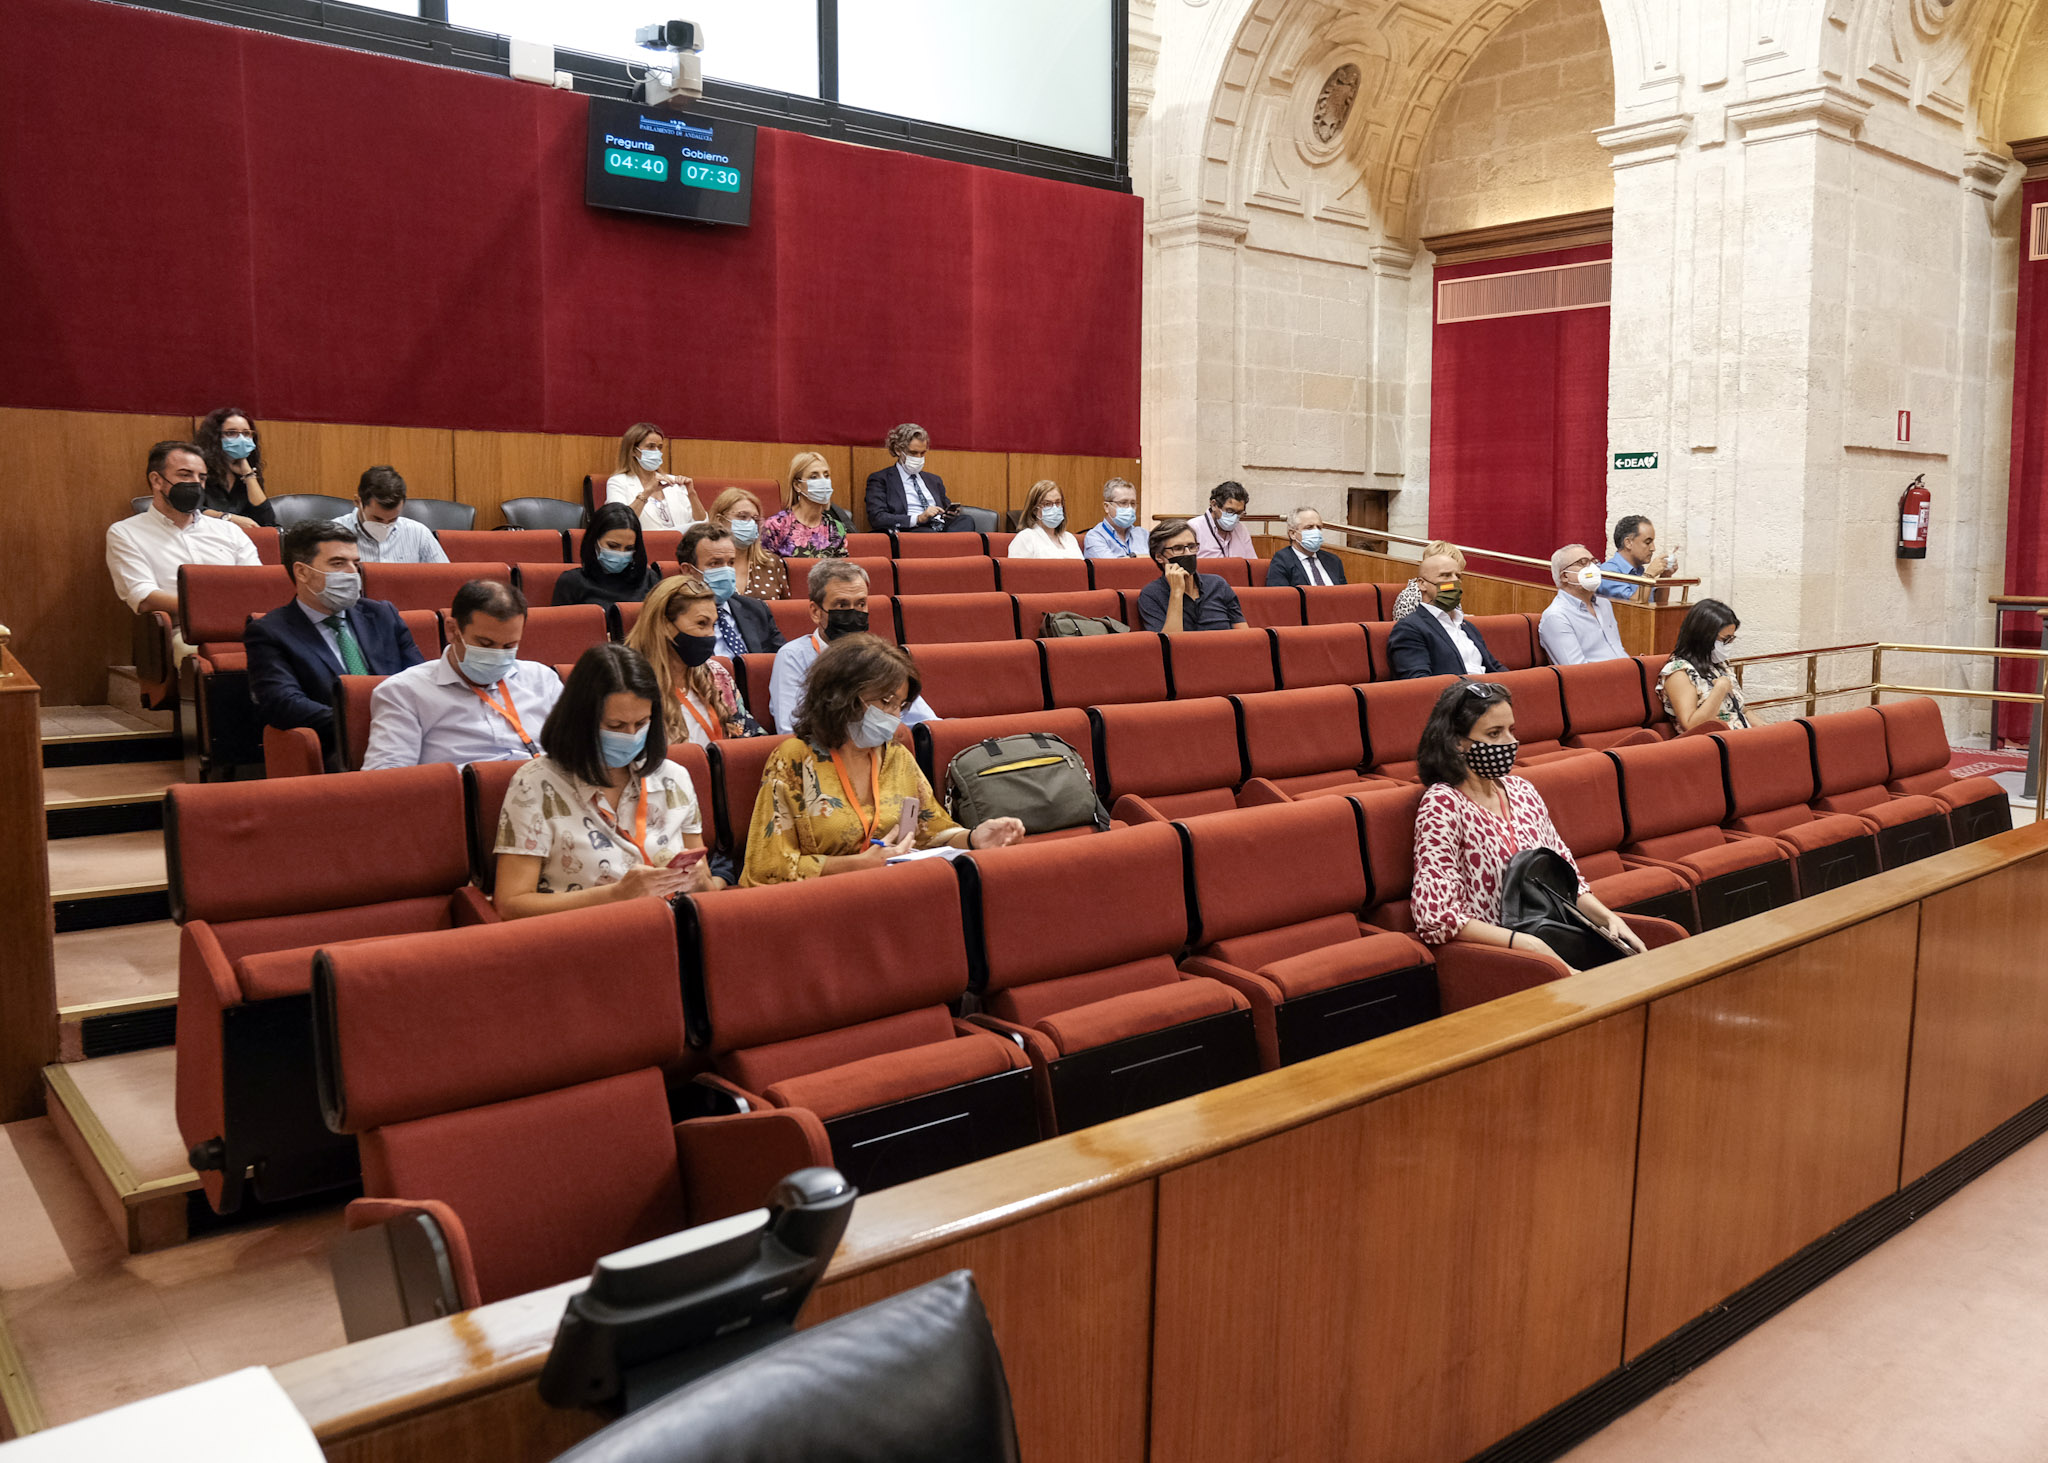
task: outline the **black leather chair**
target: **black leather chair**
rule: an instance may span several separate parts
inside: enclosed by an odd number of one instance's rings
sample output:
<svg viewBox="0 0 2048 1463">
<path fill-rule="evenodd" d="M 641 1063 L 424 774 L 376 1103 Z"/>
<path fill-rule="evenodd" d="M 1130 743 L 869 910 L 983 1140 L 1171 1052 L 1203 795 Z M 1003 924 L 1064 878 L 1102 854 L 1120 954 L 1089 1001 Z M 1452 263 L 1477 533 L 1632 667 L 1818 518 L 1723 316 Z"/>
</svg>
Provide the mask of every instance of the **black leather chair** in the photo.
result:
<svg viewBox="0 0 2048 1463">
<path fill-rule="evenodd" d="M 512 529 L 566 531 L 578 529 L 585 525 L 586 512 L 582 505 L 573 501 L 542 497 L 523 497 L 505 501 L 499 507 L 508 527 Z"/>
<path fill-rule="evenodd" d="M 561 1456 L 557 1463 L 851 1463 L 1015 1463 L 1019 1456 L 1010 1397 L 1002 1361 L 970 1273 L 963 1270 L 799 1333 L 700 1379 L 607 1427 Z"/>
<path fill-rule="evenodd" d="M 267 501 L 274 512 L 279 529 L 283 530 L 301 522 L 331 520 L 337 519 L 355 510 L 358 505 L 354 499 L 306 493 L 271 496 Z"/>
<path fill-rule="evenodd" d="M 408 497 L 399 510 L 402 515 L 420 522 L 433 531 L 470 531 L 475 527 L 476 506 L 449 500 Z"/>
<path fill-rule="evenodd" d="M 967 520 L 980 532 L 987 533 L 999 531 L 1001 516 L 996 511 L 972 505 L 961 505 L 961 516 Z"/>
</svg>

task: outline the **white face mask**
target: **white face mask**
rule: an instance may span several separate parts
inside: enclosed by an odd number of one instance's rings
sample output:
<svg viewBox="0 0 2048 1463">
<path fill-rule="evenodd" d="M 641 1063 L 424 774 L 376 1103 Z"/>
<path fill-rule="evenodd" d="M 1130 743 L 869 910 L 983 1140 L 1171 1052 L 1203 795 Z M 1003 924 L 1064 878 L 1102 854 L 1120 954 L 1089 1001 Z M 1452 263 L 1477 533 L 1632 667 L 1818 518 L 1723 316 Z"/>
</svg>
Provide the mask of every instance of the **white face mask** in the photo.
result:
<svg viewBox="0 0 2048 1463">
<path fill-rule="evenodd" d="M 1726 641 L 1717 641 L 1713 655 L 1713 659 L 1718 663 L 1726 663 L 1729 659 L 1733 643 L 1733 639 Z"/>
<path fill-rule="evenodd" d="M 804 495 L 816 504 L 827 504 L 832 501 L 833 487 L 830 478 L 808 479 L 803 482 Z"/>
<path fill-rule="evenodd" d="M 1580 586 L 1588 591 L 1597 591 L 1602 582 L 1602 573 L 1597 565 L 1588 565 L 1576 572 L 1575 577 Z"/>
<path fill-rule="evenodd" d="M 360 524 L 364 532 L 368 534 L 373 541 L 381 544 L 388 538 L 395 526 L 395 522 L 381 522 L 361 518 Z"/>
<path fill-rule="evenodd" d="M 922 455 L 909 455 L 904 457 L 903 462 L 904 467 L 912 474 L 918 474 L 922 472 L 926 458 Z"/>
<path fill-rule="evenodd" d="M 649 471 L 656 471 L 662 466 L 663 455 L 660 450 L 643 448 L 638 451 L 638 460 L 642 468 Z"/>
</svg>

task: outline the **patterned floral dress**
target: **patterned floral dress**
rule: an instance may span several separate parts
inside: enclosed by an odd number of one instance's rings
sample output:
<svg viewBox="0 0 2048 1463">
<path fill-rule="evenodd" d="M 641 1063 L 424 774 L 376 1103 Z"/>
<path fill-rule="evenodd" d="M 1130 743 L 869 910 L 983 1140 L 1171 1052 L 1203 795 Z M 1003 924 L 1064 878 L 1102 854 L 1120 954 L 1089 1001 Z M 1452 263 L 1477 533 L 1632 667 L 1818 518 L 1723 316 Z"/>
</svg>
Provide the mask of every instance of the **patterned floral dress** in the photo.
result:
<svg viewBox="0 0 2048 1463">
<path fill-rule="evenodd" d="M 1417 936 L 1432 947 L 1449 942 L 1468 921 L 1500 923 L 1502 874 L 1515 854 L 1540 846 L 1558 851 L 1572 868 L 1581 897 L 1590 891 L 1536 789 L 1524 779 L 1512 775 L 1503 781 L 1506 817 L 1488 812 L 1449 784 L 1434 784 L 1425 794 L 1416 815 L 1412 913 Z"/>
<path fill-rule="evenodd" d="M 793 510 L 785 508 L 771 517 L 763 524 L 759 541 L 762 547 L 783 558 L 802 557 L 842 557 L 846 556 L 845 533 L 839 521 L 828 512 L 820 524 L 813 526 L 799 521 Z"/>
<path fill-rule="evenodd" d="M 1711 693 L 1714 681 L 1722 672 L 1719 666 L 1710 667 L 1714 674 L 1704 673 L 1686 659 L 1674 655 L 1668 658 L 1658 678 L 1658 692 L 1667 714 L 1675 722 L 1677 718 L 1667 690 L 1668 678 L 1683 674 L 1692 685 L 1701 705 Z M 1731 687 L 1717 714 L 1720 721 L 1731 728 L 1748 729 L 1752 725 L 1746 713 L 1740 686 L 1733 683 L 1731 671 Z"/>
<path fill-rule="evenodd" d="M 538 892 L 565 893 L 615 883 L 642 861 L 629 842 L 637 831 L 637 808 L 644 794 L 647 808 L 645 851 L 651 864 L 663 867 L 685 848 L 684 836 L 702 834 L 701 812 L 689 775 L 674 763 L 665 761 L 644 779 L 635 777 L 620 791 L 616 819 L 602 805 L 597 787 L 579 781 L 546 756 L 528 761 L 509 783 L 501 812 L 494 853 L 540 857 Z"/>
<path fill-rule="evenodd" d="M 771 756 L 765 767 L 748 837 L 741 885 L 746 887 L 804 879 L 819 875 L 824 857 L 855 855 L 868 846 L 869 837 L 829 755 L 819 753 L 800 739 L 790 738 Z M 892 741 L 883 750 L 873 828 L 882 837 L 895 830 L 904 798 L 917 797 L 919 806 L 916 846 L 921 849 L 945 842 L 961 827 L 946 814 L 908 749 Z M 865 779 L 863 769 L 849 765 L 852 776 Z"/>
</svg>

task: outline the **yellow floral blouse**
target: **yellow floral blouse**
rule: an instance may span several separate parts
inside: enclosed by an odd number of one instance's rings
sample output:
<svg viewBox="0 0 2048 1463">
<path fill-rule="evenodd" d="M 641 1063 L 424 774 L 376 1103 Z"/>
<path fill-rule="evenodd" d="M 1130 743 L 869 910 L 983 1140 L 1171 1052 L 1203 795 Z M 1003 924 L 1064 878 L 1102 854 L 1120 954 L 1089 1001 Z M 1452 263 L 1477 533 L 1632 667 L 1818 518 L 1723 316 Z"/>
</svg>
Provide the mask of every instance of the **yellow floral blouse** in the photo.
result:
<svg viewBox="0 0 2048 1463">
<path fill-rule="evenodd" d="M 771 756 L 765 767 L 748 837 L 741 886 L 748 887 L 817 877 L 825 856 L 852 856 L 867 847 L 867 836 L 829 755 L 817 753 L 801 739 L 790 738 Z M 879 777 L 879 805 L 873 827 L 880 836 L 894 830 L 905 797 L 919 799 L 917 848 L 924 849 L 946 840 L 959 826 L 943 810 L 909 750 L 893 740 L 884 747 Z M 865 782 L 865 770 L 849 766 L 853 776 Z"/>
</svg>

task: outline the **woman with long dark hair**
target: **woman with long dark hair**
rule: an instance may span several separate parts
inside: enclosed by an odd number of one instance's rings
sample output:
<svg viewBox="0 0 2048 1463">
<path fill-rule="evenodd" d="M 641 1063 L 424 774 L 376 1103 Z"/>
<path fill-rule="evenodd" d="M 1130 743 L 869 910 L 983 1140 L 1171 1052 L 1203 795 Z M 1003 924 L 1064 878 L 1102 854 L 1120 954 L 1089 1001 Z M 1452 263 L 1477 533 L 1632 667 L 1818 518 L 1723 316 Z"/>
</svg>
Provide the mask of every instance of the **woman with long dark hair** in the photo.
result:
<svg viewBox="0 0 2048 1463">
<path fill-rule="evenodd" d="M 1751 726 L 1739 687 L 1726 663 L 1728 650 L 1735 642 L 1740 623 L 1732 608 L 1717 599 L 1701 599 L 1690 608 L 1679 628 L 1672 653 L 1659 675 L 1658 688 L 1668 714 L 1682 733 L 1717 723 L 1728 729 L 1746 729 Z"/>
<path fill-rule="evenodd" d="M 649 563 L 639 520 L 625 504 L 611 503 L 599 508 L 584 532 L 579 549 L 580 567 L 563 572 L 556 580 L 551 602 L 555 606 L 589 604 L 606 605 L 643 600 L 659 581 L 656 570 Z"/>
<path fill-rule="evenodd" d="M 248 527 L 276 527 L 275 511 L 267 502 L 268 493 L 262 478 L 264 467 L 259 434 L 250 415 L 238 407 L 224 407 L 209 414 L 196 426 L 195 441 L 206 463 L 208 474 L 200 510 L 214 517 L 224 517 Z"/>
</svg>

